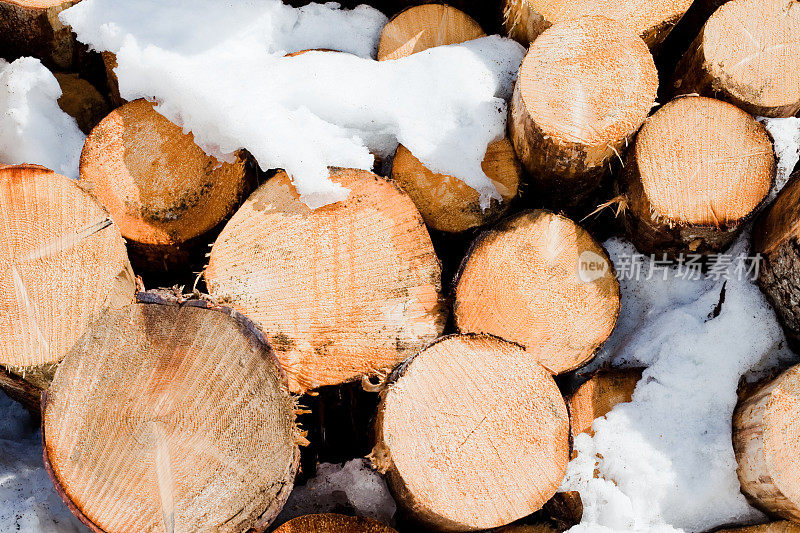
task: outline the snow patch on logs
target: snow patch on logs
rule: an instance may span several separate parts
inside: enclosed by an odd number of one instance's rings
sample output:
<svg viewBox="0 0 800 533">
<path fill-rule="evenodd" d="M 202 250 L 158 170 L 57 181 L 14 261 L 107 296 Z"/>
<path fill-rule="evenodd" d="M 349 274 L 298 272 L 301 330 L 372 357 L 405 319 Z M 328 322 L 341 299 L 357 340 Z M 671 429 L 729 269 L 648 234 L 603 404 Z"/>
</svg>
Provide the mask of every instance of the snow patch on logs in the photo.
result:
<svg viewBox="0 0 800 533">
<path fill-rule="evenodd" d="M 722 524 L 756 522 L 764 516 L 748 505 L 740 490 L 731 438 L 731 417 L 736 403 L 739 378 L 753 368 L 770 368 L 797 358 L 786 347 L 785 339 L 773 311 L 752 281 L 735 275 L 736 262 L 725 269 L 721 278 L 686 279 L 678 268 L 657 269 L 651 279 L 646 279 L 650 264 L 645 259 L 638 279 L 631 279 L 630 259 L 637 252 L 631 245 L 617 238 L 604 243 L 621 279 L 623 305 L 616 329 L 586 372 L 603 364 L 632 367 L 647 366 L 630 402 L 617 405 L 606 417 L 593 421 L 594 437 L 579 434 L 574 441 L 577 458 L 569 463 L 562 490 L 579 490 L 584 508 L 583 523 L 572 531 L 671 530 L 667 525 L 699 532 Z M 746 253 L 746 237 L 741 238 L 728 254 Z M 724 301 L 716 314 L 724 284 Z"/>
<path fill-rule="evenodd" d="M 486 201 L 500 196 L 480 166 L 489 144 L 505 133 L 506 99 L 525 51 L 518 43 L 496 36 L 429 50 L 393 62 L 372 61 L 385 17 L 370 7 L 341 12 L 336 4 L 312 4 L 296 10 L 276 0 L 240 2 L 234 7 L 209 0 L 164 3 L 154 0 L 132 3 L 109 0 L 86 0 L 63 13 L 61 19 L 72 26 L 80 39 L 98 50 L 115 52 L 120 93 L 124 99 L 155 98 L 160 104 L 156 110 L 195 135 L 195 139 L 208 153 L 223 158 L 244 147 L 251 152 L 263 169 L 283 168 L 290 174 L 304 202 L 314 208 L 344 199 L 348 191 L 328 179 L 327 166 L 370 169 L 375 161 L 371 149 L 382 158 L 391 155 L 400 141 L 434 172 L 456 176 L 480 192 Z M 285 53 L 312 48 L 338 49 L 352 54 L 309 53 L 286 59 Z M 176 35 L 173 22 L 178 16 L 191 31 Z"/>
<path fill-rule="evenodd" d="M 62 93 L 59 83 L 50 71 L 37 59 L 25 57 L 8 64 L 0 58 L 0 164 L 34 163 L 42 165 L 73 179 L 78 177 L 78 164 L 84 136 L 74 119 L 60 109 L 57 102 Z"/>
</svg>

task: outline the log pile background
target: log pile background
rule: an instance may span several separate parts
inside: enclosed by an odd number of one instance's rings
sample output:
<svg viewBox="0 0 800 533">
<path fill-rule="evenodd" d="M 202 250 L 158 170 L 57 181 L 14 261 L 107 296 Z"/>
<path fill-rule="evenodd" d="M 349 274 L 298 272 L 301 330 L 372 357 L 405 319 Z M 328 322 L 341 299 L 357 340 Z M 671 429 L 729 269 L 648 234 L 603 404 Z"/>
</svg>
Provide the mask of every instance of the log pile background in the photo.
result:
<svg viewBox="0 0 800 533">
<path fill-rule="evenodd" d="M 508 134 L 489 146 L 482 166 L 503 197 L 482 209 L 478 193 L 456 178 L 431 172 L 405 147 L 371 171 L 331 168 L 331 179 L 353 191 L 346 201 L 314 210 L 303 204 L 283 170 L 261 171 L 243 150 L 234 162 L 218 163 L 143 100 L 123 102 L 116 86 L 113 55 L 91 52 L 52 20 L 65 4 L 0 0 L 0 58 L 34 55 L 55 71 L 64 94 L 58 104 L 88 133 L 76 183 L 36 165 L 0 166 L 0 312 L 0 387 L 41 418 L 47 470 L 68 507 L 93 531 L 268 531 L 390 532 L 389 525 L 342 515 L 312 515 L 273 525 L 293 486 L 313 476 L 318 463 L 365 457 L 385 476 L 399 507 L 396 531 L 563 531 L 581 519 L 580 495 L 558 492 L 575 439 L 619 403 L 630 401 L 642 370 L 606 370 L 579 381 L 572 372 L 589 362 L 612 332 L 624 302 L 603 239 L 625 235 L 643 254 L 709 256 L 722 251 L 753 221 L 753 249 L 765 257 L 758 284 L 773 305 L 791 342 L 800 347 L 800 171 L 774 200 L 769 197 L 776 166 L 771 137 L 753 115 L 788 117 L 800 114 L 800 5 L 794 0 L 636 2 L 624 15 L 609 2 L 522 0 L 452 1 L 450 5 L 384 0 L 370 2 L 391 17 L 381 40 L 378 61 L 394 61 L 433 47 L 500 33 L 530 46 L 509 104 Z M 731 424 L 741 490 L 753 505 L 781 522 L 732 531 L 788 532 L 800 527 L 800 479 L 800 369 L 795 366 L 743 391 Z M 785 62 L 758 61 L 762 51 L 731 29 L 740 26 L 764 45 L 786 47 Z M 579 270 L 589 257 L 595 272 Z"/>
</svg>

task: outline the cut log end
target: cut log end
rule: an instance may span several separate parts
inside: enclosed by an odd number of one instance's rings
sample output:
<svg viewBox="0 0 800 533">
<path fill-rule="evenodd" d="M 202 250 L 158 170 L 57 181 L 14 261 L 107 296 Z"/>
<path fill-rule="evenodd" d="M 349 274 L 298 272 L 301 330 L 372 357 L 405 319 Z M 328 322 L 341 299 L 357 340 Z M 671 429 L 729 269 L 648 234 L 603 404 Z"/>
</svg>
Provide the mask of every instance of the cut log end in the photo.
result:
<svg viewBox="0 0 800 533">
<path fill-rule="evenodd" d="M 457 328 L 463 332 L 490 334 L 521 345 L 536 355 L 544 366 L 556 374 L 572 370 L 586 363 L 613 330 L 619 310 L 619 285 L 606 252 L 586 231 L 566 217 L 540 210 L 522 213 L 487 232 L 478 240 L 462 265 L 455 291 L 454 314 Z"/>
<path fill-rule="evenodd" d="M 302 516 L 289 521 L 277 528 L 273 533 L 396 533 L 395 529 L 371 519 L 360 517 L 356 517 L 327 513 Z"/>
<path fill-rule="evenodd" d="M 454 177 L 430 172 L 406 147 L 400 145 L 394 158 L 391 175 L 393 180 L 411 197 L 429 227 L 438 231 L 456 233 L 487 224 L 498 219 L 508 210 L 510 201 L 516 197 L 519 189 L 522 169 L 507 138 L 489 145 L 481 167 L 492 181 L 502 197 L 502 201 L 492 200 L 488 208 L 484 209 L 481 205 L 480 193 L 462 181 Z"/>
<path fill-rule="evenodd" d="M 582 432 L 591 433 L 591 427 L 594 420 L 604 416 L 610 412 L 615 405 L 631 401 L 634 390 L 642 374 L 641 370 L 635 369 L 600 371 L 578 388 L 571 396 L 567 402 L 571 423 L 571 431 L 573 438 Z"/>
<path fill-rule="evenodd" d="M 743 493 L 759 508 L 784 518 L 797 521 L 800 517 L 800 365 L 788 370 L 740 402 L 733 415 L 733 444 L 738 466 L 737 472 Z"/>
<path fill-rule="evenodd" d="M 131 303 L 136 289 L 123 240 L 118 229 L 98 202 L 69 179 L 37 165 L 0 166 L 0 212 L 4 213 L 6 229 L 0 244 L 0 364 L 41 388 L 46 387 L 54 365 L 60 361 L 89 324 L 109 309 Z"/>
<path fill-rule="evenodd" d="M 100 122 L 87 138 L 80 160 L 80 183 L 108 209 L 125 238 L 142 246 L 179 246 L 209 231 L 233 211 L 248 188 L 248 178 L 244 158 L 239 157 L 235 163 L 226 163 L 206 154 L 194 142 L 192 134 L 184 134 L 180 128 L 155 111 L 152 104 L 138 99 L 115 110 Z"/>
<path fill-rule="evenodd" d="M 598 186 L 608 169 L 608 162 L 621 153 L 627 140 L 643 123 L 654 103 L 658 86 L 658 75 L 652 56 L 644 42 L 627 28 L 610 19 L 594 16 L 561 23 L 547 30 L 533 42 L 521 66 L 511 105 L 510 132 L 517 153 L 531 175 L 538 194 L 572 204 L 582 199 Z"/>
<path fill-rule="evenodd" d="M 648 119 L 637 136 L 634 147 L 630 150 L 621 182 L 628 204 L 626 220 L 631 239 L 643 252 L 674 255 L 685 252 L 706 253 L 720 251 L 732 241 L 742 224 L 767 196 L 773 180 L 776 166 L 771 141 L 764 127 L 745 112 L 730 104 L 709 98 L 686 96 L 669 102 Z"/>
<path fill-rule="evenodd" d="M 288 496 L 299 461 L 298 441 L 300 436 L 295 424 L 294 405 L 277 362 L 253 325 L 234 313 L 199 301 L 176 303 L 148 295 L 148 303 L 135 303 L 98 321 L 65 358 L 43 402 L 43 435 L 46 459 L 55 484 L 73 510 L 84 521 L 105 532 L 140 531 L 201 531 L 240 532 L 252 528 L 261 532 L 277 514 Z"/>
<path fill-rule="evenodd" d="M 589 15 L 602 16 L 619 22 L 633 33 L 642 37 L 649 47 L 656 49 L 692 4 L 692 0 L 634 0 L 630 2 L 622 3 L 611 0 L 506 0 L 504 15 L 504 23 L 509 36 L 519 41 L 526 46 L 533 41 L 545 30 L 555 24 Z"/>
<path fill-rule="evenodd" d="M 414 517 L 438 529 L 463 531 L 502 526 L 538 510 L 554 494 L 564 475 L 568 458 L 568 417 L 564 402 L 552 377 L 533 357 L 517 346 L 493 337 L 456 335 L 440 339 L 421 352 L 404 367 L 399 378 L 388 390 L 379 409 L 377 434 L 379 439 L 372 456 L 382 458 L 390 485 L 397 499 Z"/>
<path fill-rule="evenodd" d="M 800 4 L 795 0 L 734 0 L 724 4 L 712 15 L 678 67 L 676 73 L 675 88 L 678 93 L 698 93 L 727 100 L 752 114 L 775 117 L 790 117 L 800 112 Z"/>
<path fill-rule="evenodd" d="M 410 198 L 388 181 L 364 170 L 332 169 L 331 179 L 350 190 L 347 200 L 311 211 L 300 199 L 287 174 L 282 171 L 257 189 L 228 223 L 214 245 L 205 274 L 212 296 L 227 301 L 256 321 L 267 333 L 288 373 L 291 391 L 301 391 L 358 379 L 364 374 L 392 367 L 437 337 L 443 330 L 446 310 L 441 301 L 441 269 L 424 223 Z"/>
<path fill-rule="evenodd" d="M 481 27 L 477 22 L 460 10 L 448 5 L 434 3 L 415 6 L 404 10 L 389 21 L 382 31 L 377 58 L 381 60 L 399 59 L 433 47 L 460 43 L 486 36 Z"/>
</svg>

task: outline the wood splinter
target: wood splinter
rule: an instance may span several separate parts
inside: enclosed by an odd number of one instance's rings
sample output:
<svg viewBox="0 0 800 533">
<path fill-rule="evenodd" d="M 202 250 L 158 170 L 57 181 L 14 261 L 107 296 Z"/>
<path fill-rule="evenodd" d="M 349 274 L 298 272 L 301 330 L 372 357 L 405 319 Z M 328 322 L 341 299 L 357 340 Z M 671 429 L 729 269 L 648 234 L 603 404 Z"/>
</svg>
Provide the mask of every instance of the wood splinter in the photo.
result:
<svg viewBox="0 0 800 533">
<path fill-rule="evenodd" d="M 591 16 L 556 24 L 538 37 L 531 45 L 520 69 L 510 106 L 509 133 L 516 153 L 530 174 L 532 197 L 547 206 L 556 209 L 581 205 L 600 185 L 609 172 L 611 159 L 620 158 L 628 140 L 643 123 L 654 104 L 658 85 L 658 74 L 651 54 L 643 41 L 617 22 L 603 17 Z"/>
<path fill-rule="evenodd" d="M 531 355 L 515 345 L 490 336 L 455 335 L 439 339 L 399 368 L 397 381 L 388 389 L 379 408 L 376 426 L 377 443 L 370 457 L 379 471 L 384 471 L 395 498 L 415 519 L 437 530 L 468 531 L 502 526 L 537 511 L 556 491 L 564 475 L 568 458 L 568 419 L 566 407 L 553 378 Z"/>
<path fill-rule="evenodd" d="M 483 170 L 493 182 L 502 200 L 492 200 L 485 210 L 481 205 L 480 193 L 456 177 L 432 172 L 403 145 L 399 146 L 394 157 L 391 176 L 411 197 L 429 228 L 450 233 L 457 233 L 492 222 L 504 214 L 509 209 L 509 203 L 518 193 L 522 168 L 508 139 L 504 138 L 489 144 L 482 165 Z M 441 4 L 426 4 L 406 9 L 391 20 L 385 27 L 381 36 L 378 55 L 378 60 L 390 60 L 399 59 L 432 47 L 459 43 L 485 36 L 479 24 L 460 10 Z"/>
</svg>

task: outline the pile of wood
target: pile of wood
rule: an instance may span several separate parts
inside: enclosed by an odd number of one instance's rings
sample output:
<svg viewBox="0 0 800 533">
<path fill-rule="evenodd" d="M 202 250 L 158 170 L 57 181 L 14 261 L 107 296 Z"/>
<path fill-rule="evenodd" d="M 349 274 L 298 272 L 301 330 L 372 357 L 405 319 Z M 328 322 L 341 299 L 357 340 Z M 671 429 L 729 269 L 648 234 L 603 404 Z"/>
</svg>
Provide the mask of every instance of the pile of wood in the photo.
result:
<svg viewBox="0 0 800 533">
<path fill-rule="evenodd" d="M 331 168 L 329 177 L 352 192 L 346 200 L 314 210 L 304 205 L 284 170 L 261 173 L 243 151 L 233 163 L 218 162 L 144 100 L 124 102 L 117 91 L 113 55 L 87 51 L 55 15 L 74 2 L 0 0 L 0 56 L 34 55 L 56 70 L 64 93 L 60 104 L 87 133 L 77 182 L 33 164 L 0 167 L 0 387 L 42 418 L 45 464 L 65 504 L 94 531 L 266 531 L 288 499 L 304 452 L 325 458 L 325 427 L 339 423 L 332 390 L 361 385 L 374 399 L 345 410 L 367 409 L 361 433 L 372 435 L 370 461 L 385 477 L 401 509 L 400 530 L 462 531 L 504 527 L 506 532 L 556 532 L 581 521 L 580 495 L 558 492 L 576 438 L 620 403 L 631 401 L 642 370 L 603 370 L 568 394 L 565 377 L 590 362 L 613 331 L 623 302 L 613 264 L 599 240 L 623 234 L 644 254 L 704 256 L 721 252 L 755 218 L 753 250 L 764 257 L 759 282 L 791 338 L 800 347 L 800 172 L 767 207 L 777 167 L 771 138 L 752 114 L 780 117 L 800 114 L 800 9 L 788 0 L 732 0 L 721 5 L 683 45 L 667 38 L 692 1 L 505 0 L 480 6 L 386 1 L 374 4 L 394 16 L 383 30 L 377 60 L 394 61 L 429 48 L 476 39 L 500 27 L 528 48 L 509 104 L 508 133 L 488 146 L 482 167 L 503 198 L 482 207 L 479 195 L 458 177 L 432 173 L 402 144 L 383 175 L 363 170 Z M 742 491 L 752 503 L 772 516 L 800 522 L 800 366 L 742 393 L 732 434 Z M 295 518 L 274 531 L 389 533 L 393 528 L 364 518 L 327 514 Z M 587 227 L 582 222 L 602 207 L 616 205 L 618 216 Z M 682 57 L 674 69 L 658 71 L 654 52 Z M 778 522 L 738 531 L 793 532 L 799 526 Z M 368 455 L 353 444 L 361 437 L 346 436 L 344 456 Z M 145 292 L 144 284 L 176 287 Z"/>
</svg>

